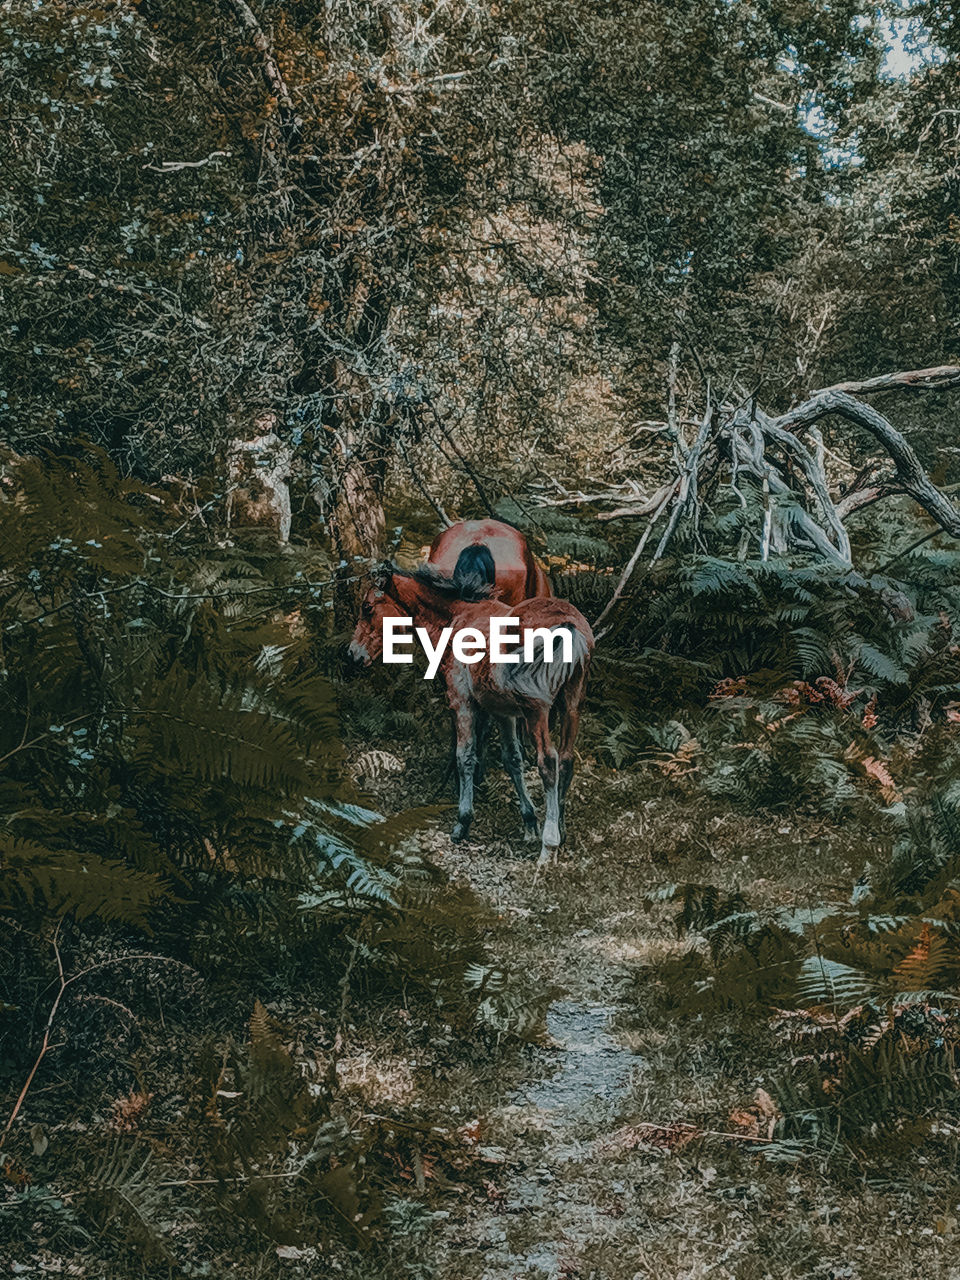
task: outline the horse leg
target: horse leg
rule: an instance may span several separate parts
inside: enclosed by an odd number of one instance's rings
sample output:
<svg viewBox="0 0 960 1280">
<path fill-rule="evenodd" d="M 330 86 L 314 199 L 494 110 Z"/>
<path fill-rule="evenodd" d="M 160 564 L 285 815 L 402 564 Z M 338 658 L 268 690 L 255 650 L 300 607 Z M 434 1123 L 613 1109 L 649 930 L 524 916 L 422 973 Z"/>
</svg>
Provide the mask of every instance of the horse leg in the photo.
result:
<svg viewBox="0 0 960 1280">
<path fill-rule="evenodd" d="M 559 798 L 561 843 L 566 839 L 565 817 L 566 800 L 574 770 L 574 750 L 579 728 L 580 707 L 585 689 L 585 673 L 581 673 L 577 682 L 564 690 L 558 727 L 559 731 Z"/>
<path fill-rule="evenodd" d="M 476 754 L 475 785 L 479 789 L 484 780 L 486 755 L 491 729 L 491 719 L 489 713 L 477 706 L 475 713 L 476 729 Z"/>
<path fill-rule="evenodd" d="M 546 807 L 539 866 L 556 860 L 556 851 L 561 841 L 558 781 L 558 754 L 550 738 L 547 711 L 542 711 L 529 719 L 528 723 L 537 751 L 538 768 L 544 788 Z"/>
<path fill-rule="evenodd" d="M 473 817 L 473 803 L 474 785 L 477 763 L 476 734 L 476 719 L 473 704 L 466 702 L 456 708 L 456 755 L 459 778 L 459 796 L 458 817 L 451 834 L 452 841 L 457 842 L 466 839 Z"/>
<path fill-rule="evenodd" d="M 477 708 L 475 712 L 476 728 L 476 761 L 474 783 L 476 789 L 480 788 L 484 780 L 485 766 L 485 755 L 490 733 L 489 714 Z M 448 780 L 456 776 L 459 770 L 458 743 L 458 723 L 455 718 L 452 724 L 452 738 L 450 750 L 441 785 L 445 790 Z M 459 795 L 459 782 L 457 785 Z"/>
<path fill-rule="evenodd" d="M 512 717 L 500 717 L 498 721 L 501 739 L 501 757 L 504 768 L 512 781 L 518 797 L 525 831 L 525 840 L 532 843 L 539 834 L 539 828 L 534 807 L 526 787 L 523 768 L 523 754 L 517 734 L 516 720 Z"/>
<path fill-rule="evenodd" d="M 441 784 L 441 791 L 446 792 L 449 783 L 456 779 L 457 767 L 457 726 L 456 717 L 451 723 L 451 737 L 450 744 Z"/>
</svg>

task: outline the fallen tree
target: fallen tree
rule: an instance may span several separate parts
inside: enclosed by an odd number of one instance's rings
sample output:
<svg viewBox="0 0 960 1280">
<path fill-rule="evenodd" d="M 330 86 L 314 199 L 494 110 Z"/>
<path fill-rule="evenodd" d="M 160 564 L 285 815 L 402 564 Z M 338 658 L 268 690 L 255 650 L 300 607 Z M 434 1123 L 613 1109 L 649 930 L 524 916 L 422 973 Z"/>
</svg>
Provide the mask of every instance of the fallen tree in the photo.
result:
<svg viewBox="0 0 960 1280">
<path fill-rule="evenodd" d="M 652 564 L 661 559 L 682 529 L 702 552 L 710 552 L 702 518 L 731 496 L 740 504 L 738 560 L 796 553 L 813 554 L 842 567 L 853 564 L 847 521 L 854 512 L 893 496 L 909 496 L 932 518 L 938 530 L 960 539 L 960 510 L 930 478 L 911 444 L 883 413 L 856 397 L 881 392 L 945 389 L 960 386 L 960 367 L 947 366 L 889 374 L 860 382 L 845 382 L 819 391 L 778 417 L 764 412 L 754 398 L 736 389 L 739 400 L 713 398 L 708 385 L 705 410 L 699 422 L 678 419 L 672 400 L 664 430 L 671 441 L 673 473 L 650 495 L 629 482 L 599 494 L 569 494 L 560 499 L 542 499 L 547 505 L 600 504 L 599 519 L 642 518 L 646 524 L 609 603 L 596 622 L 602 624 L 621 596 L 645 553 Z M 818 424 L 836 416 L 864 432 L 877 447 L 858 465 L 826 449 Z M 696 425 L 692 437 L 684 433 L 685 425 Z"/>
</svg>

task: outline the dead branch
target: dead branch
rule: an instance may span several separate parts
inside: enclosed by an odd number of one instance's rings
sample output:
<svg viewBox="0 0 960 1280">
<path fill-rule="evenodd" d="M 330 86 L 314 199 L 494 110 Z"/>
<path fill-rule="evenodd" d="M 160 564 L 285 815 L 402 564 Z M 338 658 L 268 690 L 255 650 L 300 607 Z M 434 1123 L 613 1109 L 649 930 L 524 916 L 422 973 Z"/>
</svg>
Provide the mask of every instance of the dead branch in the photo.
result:
<svg viewBox="0 0 960 1280">
<path fill-rule="evenodd" d="M 707 408 L 694 441 L 682 449 L 673 440 L 667 479 L 649 498 L 629 491 L 629 480 L 596 494 L 572 494 L 544 501 L 549 505 L 585 502 L 618 503 L 613 509 L 596 513 L 599 520 L 645 516 L 645 527 L 607 605 L 593 624 L 598 632 L 622 597 L 663 514 L 669 513 L 649 565 L 660 560 L 682 526 L 695 546 L 708 551 L 700 516 L 721 489 L 733 494 L 740 504 L 738 559 L 744 559 L 752 543 L 763 560 L 795 551 L 812 552 L 842 569 L 852 567 L 851 541 L 845 523 L 853 513 L 889 497 L 905 494 L 917 502 L 943 532 L 960 539 L 960 510 L 930 478 L 909 441 L 878 410 L 842 389 L 848 387 L 864 394 L 900 388 L 941 389 L 960 385 L 960 367 L 946 366 L 839 384 L 816 393 L 803 403 L 776 417 L 764 413 L 746 393 L 737 403 L 712 404 L 707 383 Z M 830 416 L 839 417 L 868 433 L 879 449 L 859 466 L 827 449 L 816 424 Z M 677 420 L 672 372 L 667 387 L 668 423 Z M 853 477 L 847 488 L 837 487 L 837 467 Z"/>
<path fill-rule="evenodd" d="M 202 168 L 220 158 L 229 158 L 232 153 L 228 151 L 217 150 L 212 152 L 207 156 L 197 161 L 162 161 L 158 164 L 149 163 L 141 166 L 144 170 L 148 170 L 164 174 L 168 174 L 188 169 Z"/>
<path fill-rule="evenodd" d="M 655 563 L 662 555 L 682 514 L 691 506 L 697 510 L 697 475 L 701 454 L 709 435 L 713 417 L 713 409 L 708 396 L 708 404 L 697 438 L 685 455 L 682 474 L 664 490 L 662 499 L 653 513 L 631 557 L 623 571 L 612 596 L 593 625 L 598 639 L 604 634 L 599 628 L 623 594 L 657 522 L 672 500 L 674 505 L 665 530 L 651 562 Z"/>
<path fill-rule="evenodd" d="M 658 519 L 669 503 L 670 499 L 680 482 L 678 478 L 671 487 L 661 504 L 648 523 L 615 588 L 613 595 L 592 625 L 597 639 L 602 638 L 604 632 L 599 630 L 600 626 L 605 620 L 621 597 L 636 567 Z"/>
<path fill-rule="evenodd" d="M 819 394 L 773 421 L 773 425 L 784 431 L 799 433 L 830 414 L 836 414 L 868 431 L 894 462 L 897 485 L 917 501 L 945 531 L 960 538 L 960 513 L 943 493 L 929 479 L 912 447 L 901 433 L 878 411 L 843 392 L 827 390 Z"/>
<path fill-rule="evenodd" d="M 840 392 L 855 395 L 863 395 L 896 390 L 941 390 L 960 386 L 960 366 L 940 366 L 920 370 L 895 372 L 860 381 L 845 381 L 813 393 L 815 397 L 831 392 Z"/>
<path fill-rule="evenodd" d="M 81 981 L 89 975 L 111 966 L 142 961 L 174 965 L 186 969 L 190 968 L 184 962 L 157 954 L 134 954 L 112 958 L 92 964 L 68 977 L 65 972 L 59 945 L 59 935 L 63 920 L 61 916 L 56 925 L 51 940 L 57 971 L 57 990 L 52 1002 L 43 1030 L 39 1051 L 20 1091 L 0 1136 L 0 1149 L 4 1146 L 28 1095 L 39 1068 L 51 1047 L 51 1034 L 62 1001 L 69 987 Z"/>
<path fill-rule="evenodd" d="M 639 499 L 635 505 L 619 507 L 609 512 L 598 513 L 598 518 L 602 520 L 648 516 L 659 509 L 664 499 L 672 495 L 678 483 L 677 479 L 671 479 L 654 492 L 648 499 Z"/>
<path fill-rule="evenodd" d="M 849 543 L 843 551 L 835 545 L 810 515 L 797 506 L 795 494 L 791 487 L 765 458 L 763 452 L 763 438 L 758 425 L 754 423 L 755 431 L 753 449 L 748 446 L 742 436 L 734 434 L 732 444 L 732 459 L 735 470 L 738 461 L 740 470 L 750 473 L 760 483 L 764 499 L 764 522 L 759 538 L 762 558 L 767 560 L 771 547 L 779 552 L 785 549 L 787 536 L 791 533 L 797 543 L 811 547 L 826 559 L 843 566 L 849 566 Z M 744 504 L 743 495 L 735 490 Z"/>
<path fill-rule="evenodd" d="M 833 535 L 839 557 L 844 563 L 850 563 L 851 551 L 849 537 L 837 509 L 830 495 L 822 461 L 809 451 L 797 437 L 782 429 L 774 422 L 766 420 L 762 428 L 763 435 L 780 446 L 783 451 L 796 461 L 813 491 L 825 520 Z"/>
<path fill-rule="evenodd" d="M 698 487 L 698 472 L 701 456 L 711 431 L 714 415 L 708 388 L 707 407 L 698 434 L 693 444 L 684 456 L 683 467 L 673 509 L 666 528 L 651 562 L 654 563 L 661 558 L 682 515 L 688 514 L 692 516 L 695 530 L 699 514 Z"/>
<path fill-rule="evenodd" d="M 844 520 L 855 511 L 863 509 L 885 498 L 905 492 L 896 486 L 878 482 L 867 486 L 858 487 L 849 491 L 836 504 L 837 514 Z"/>
</svg>

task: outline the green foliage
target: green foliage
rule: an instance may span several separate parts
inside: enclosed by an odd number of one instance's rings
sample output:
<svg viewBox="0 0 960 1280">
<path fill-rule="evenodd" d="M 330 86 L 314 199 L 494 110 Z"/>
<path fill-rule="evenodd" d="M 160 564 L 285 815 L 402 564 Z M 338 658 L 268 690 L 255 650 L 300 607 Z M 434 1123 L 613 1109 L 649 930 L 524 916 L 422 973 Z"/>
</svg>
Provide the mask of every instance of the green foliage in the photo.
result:
<svg viewBox="0 0 960 1280">
<path fill-rule="evenodd" d="M 333 686 L 315 670 L 313 639 L 289 606 L 313 601 L 303 569 L 265 572 L 240 546 L 196 563 L 197 544 L 184 543 L 178 515 L 164 509 L 163 498 L 119 477 L 102 453 L 74 459 L 29 460 L 9 471 L 10 493 L 0 510 L 8 556 L 2 594 L 4 708 L 0 752 L 5 757 L 3 845 L 5 902 L 37 926 L 63 916 L 158 927 L 164 902 L 190 912 L 251 914 L 248 942 L 272 920 L 288 922 L 286 964 L 303 964 L 310 950 L 328 951 L 347 918 L 382 915 L 378 936 L 397 938 L 401 919 L 421 947 L 412 971 L 428 985 L 435 970 L 448 967 L 454 923 L 446 906 L 435 922 L 442 943 L 430 965 L 429 901 L 443 883 L 414 853 L 393 853 L 429 814 L 386 821 L 360 804 L 345 774 Z M 462 967 L 479 956 L 470 943 Z"/>
<path fill-rule="evenodd" d="M 615 549 L 589 525 L 586 529 L 582 517 L 555 508 L 539 507 L 532 512 L 515 499 L 502 499 L 495 507 L 496 516 L 520 529 L 549 563 L 557 565 L 561 575 L 564 571 L 564 563 L 581 561 L 600 569 L 610 566 L 615 560 Z"/>
<path fill-rule="evenodd" d="M 597 653 L 593 694 L 601 714 L 592 739 L 599 753 L 617 767 L 646 757 L 678 785 L 752 807 L 811 806 L 831 813 L 895 800 L 913 772 L 923 773 L 939 727 L 947 724 L 960 689 L 960 652 L 952 621 L 959 608 L 956 557 L 943 551 L 918 550 L 902 565 L 900 578 L 771 561 L 763 564 L 694 557 L 680 565 L 663 565 L 648 576 L 641 607 L 619 613 L 614 631 Z"/>
<path fill-rule="evenodd" d="M 335 1233 L 354 1245 L 367 1235 L 377 1211 L 375 1166 L 364 1163 L 375 1131 L 346 1117 L 335 1078 L 336 1045 L 328 1043 L 326 1072 L 311 1078 L 257 1001 L 291 991 L 345 1020 L 360 997 L 369 1010 L 399 1001 L 476 1042 L 499 1035 L 529 1036 L 541 1015 L 542 997 L 523 997 L 486 953 L 487 912 L 469 889 L 452 883 L 423 856 L 418 836 L 437 816 L 424 808 L 386 818 L 371 809 L 349 779 L 334 684 L 322 671 L 333 645 L 324 555 L 268 552 L 256 541 L 215 547 L 169 505 L 164 494 L 123 478 L 101 452 L 78 449 L 76 456 L 10 462 L 0 496 L 0 535 L 7 553 L 0 581 L 0 948 L 0 1090 L 5 1124 L 34 1065 L 57 1071 L 98 1140 L 61 1154 L 44 1203 L 68 1200 L 77 1217 L 65 1226 L 76 1237 L 101 1235 L 118 1261 L 133 1248 L 158 1267 L 177 1263 L 178 1187 L 200 1188 L 203 1230 L 282 1244 Z M 139 1083 L 131 1047 L 160 1036 L 167 1017 L 188 1042 L 204 1016 L 214 1018 L 198 1080 L 180 1079 L 190 1126 L 158 1121 L 156 1146 L 138 1136 L 139 1110 L 104 1127 L 112 1098 Z M 31 1085 L 22 1098 L 6 1150 L 19 1157 L 39 1108 Z M 256 1002 L 247 1044 L 240 1044 L 230 1010 Z M 3 1204 L 4 1216 L 34 1213 L 32 1194 L 23 1188 Z M 56 1039 L 43 1050 L 42 1023 L 50 1015 Z"/>
<path fill-rule="evenodd" d="M 292 1059 L 265 1009 L 257 1002 L 250 1020 L 248 1044 L 230 1046 L 225 1053 L 207 1057 L 193 1102 L 200 1136 L 198 1176 L 213 1181 L 218 1213 L 244 1230 L 281 1243 L 294 1243 L 313 1236 L 319 1221 L 326 1231 L 361 1241 L 376 1212 L 377 1202 L 364 1182 L 364 1143 L 332 1114 L 329 1083 L 310 1081 Z"/>
<path fill-rule="evenodd" d="M 62 447 L 79 432 L 103 444 L 126 469 L 150 478 L 204 473 L 229 440 L 254 433 L 265 412 L 296 456 L 298 489 L 334 511 L 349 467 L 344 432 L 378 498 L 390 459 L 441 498 L 433 471 L 460 503 L 476 500 L 463 465 L 549 486 L 646 466 L 642 419 L 661 412 L 665 362 L 675 340 L 689 363 L 726 378 L 731 367 L 766 401 L 787 400 L 796 389 L 911 359 L 932 364 L 949 341 L 956 288 L 948 223 L 953 205 L 948 97 L 956 60 L 917 71 L 917 102 L 880 73 L 888 37 L 874 6 L 851 0 L 832 6 L 639 2 L 607 12 L 590 3 L 483 5 L 424 14 L 406 0 L 341 9 L 311 2 L 199 6 L 179 0 L 125 7 L 15 0 L 0 15 L 5 186 L 1 213 L 11 232 L 0 266 L 5 295 L 3 433 L 20 448 Z M 954 54 L 937 5 L 917 9 Z M 913 420 L 939 431 L 937 411 L 918 400 Z"/>
<path fill-rule="evenodd" d="M 79 921 L 93 917 L 108 922 L 118 921 L 146 928 L 152 910 L 169 895 L 161 878 L 154 873 L 134 869 L 117 859 L 107 859 L 85 851 L 54 849 L 4 833 L 0 840 L 3 876 L 0 880 L 0 909 L 22 918 L 50 915 L 54 918 L 71 914 Z"/>
<path fill-rule="evenodd" d="M 723 1006 L 768 1022 L 773 1033 L 766 1070 L 782 1114 L 777 1137 L 807 1150 L 812 1142 L 832 1146 L 838 1137 L 854 1143 L 896 1133 L 914 1140 L 930 1130 L 939 1117 L 956 1115 L 956 1069 L 960 1053 L 960 826 L 955 808 L 936 797 L 901 816 L 892 855 L 878 872 L 866 872 L 848 902 L 808 908 L 751 908 L 743 896 L 706 885 L 669 886 L 659 900 L 679 900 L 678 933 L 699 940 L 661 974 L 664 997 L 671 1006 L 705 1013 Z"/>
</svg>

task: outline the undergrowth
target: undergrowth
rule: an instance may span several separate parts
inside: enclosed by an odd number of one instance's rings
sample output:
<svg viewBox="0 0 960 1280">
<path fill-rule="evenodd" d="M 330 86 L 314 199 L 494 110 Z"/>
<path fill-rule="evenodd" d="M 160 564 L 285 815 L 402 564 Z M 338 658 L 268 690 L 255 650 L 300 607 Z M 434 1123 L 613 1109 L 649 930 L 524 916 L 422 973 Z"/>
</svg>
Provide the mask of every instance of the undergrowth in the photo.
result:
<svg viewBox="0 0 960 1280">
<path fill-rule="evenodd" d="M 767 1035 L 745 1034 L 752 1051 L 745 1069 L 761 1074 L 775 1107 L 762 1151 L 768 1159 L 795 1158 L 847 1144 L 889 1155 L 891 1144 L 911 1146 L 936 1133 L 948 1131 L 960 1120 L 957 1101 L 960 1037 L 960 811 L 951 794 L 940 791 L 888 816 L 890 854 L 875 866 L 866 865 L 845 899 L 811 895 L 806 904 L 771 907 L 752 903 L 746 893 L 706 883 L 669 885 L 655 899 L 677 903 L 676 930 L 689 946 L 652 974 L 664 1009 L 710 1019 L 726 1014 L 744 1026 L 764 1026 Z"/>
<path fill-rule="evenodd" d="M 159 491 L 122 478 L 103 454 L 85 447 L 70 457 L 10 460 L 4 467 L 0 519 L 6 558 L 0 580 L 0 1052 L 2 1229 L 16 1239 L 35 1232 L 77 1247 L 96 1240 L 104 1264 L 122 1268 L 134 1255 L 146 1266 L 197 1275 L 198 1261 L 335 1238 L 354 1248 L 377 1242 L 402 1116 L 360 1120 L 341 1097 L 336 1065 L 355 1022 L 399 1006 L 437 1025 L 451 1025 L 478 1054 L 501 1038 L 529 1035 L 542 1002 L 510 981 L 486 950 L 487 910 L 468 888 L 453 884 L 424 856 L 418 835 L 436 820 L 429 807 L 384 817 L 356 790 L 343 743 L 334 671 L 339 667 L 330 568 L 322 552 L 272 549 L 254 537 L 216 541 Z M 303 1002 L 313 1033 L 289 1035 L 264 1006 L 282 1011 L 293 993 Z"/>
</svg>

